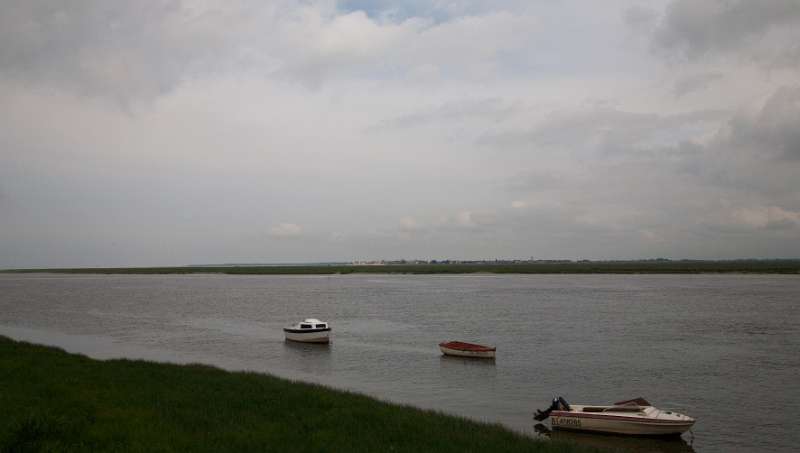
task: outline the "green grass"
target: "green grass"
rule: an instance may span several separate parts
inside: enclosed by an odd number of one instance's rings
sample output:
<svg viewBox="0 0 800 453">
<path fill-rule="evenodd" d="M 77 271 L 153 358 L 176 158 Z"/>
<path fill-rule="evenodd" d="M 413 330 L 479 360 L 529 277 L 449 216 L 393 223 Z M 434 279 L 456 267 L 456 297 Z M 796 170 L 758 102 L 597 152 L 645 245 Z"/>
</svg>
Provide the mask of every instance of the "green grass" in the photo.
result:
<svg viewBox="0 0 800 453">
<path fill-rule="evenodd" d="M 573 445 L 535 440 L 494 425 L 383 402 L 365 396 L 255 373 L 229 372 L 203 365 L 176 365 L 126 360 L 99 361 L 53 348 L 0 338 L 0 452 L 35 451 L 185 451 L 198 452 L 251 451 L 268 452 L 341 451 L 364 452 L 491 452 L 495 451 L 558 452 L 565 453 L 595 451 Z"/>
<path fill-rule="evenodd" d="M 204 273 L 243 274 L 334 274 L 366 273 L 391 274 L 466 274 L 470 273 L 553 274 L 563 273 L 568 274 L 625 274 L 638 273 L 661 274 L 724 273 L 800 274 L 800 260 L 741 260 L 719 261 L 678 260 L 676 261 L 598 261 L 552 262 L 509 264 L 396 264 L 376 266 L 358 265 L 309 265 L 287 266 L 206 266 L 121 268 L 70 268 L 48 269 L 19 269 L 0 271 L 7 273 L 52 272 L 57 273 L 124 274 L 181 274 Z"/>
</svg>

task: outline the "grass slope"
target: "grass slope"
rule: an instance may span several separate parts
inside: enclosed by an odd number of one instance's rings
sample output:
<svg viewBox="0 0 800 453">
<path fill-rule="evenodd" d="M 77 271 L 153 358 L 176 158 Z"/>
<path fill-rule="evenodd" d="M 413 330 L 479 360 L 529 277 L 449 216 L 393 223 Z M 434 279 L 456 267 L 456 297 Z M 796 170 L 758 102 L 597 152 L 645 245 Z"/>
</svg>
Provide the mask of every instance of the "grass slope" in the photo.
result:
<svg viewBox="0 0 800 453">
<path fill-rule="evenodd" d="M 213 452 L 236 451 L 285 452 L 338 451 L 361 452 L 469 452 L 518 451 L 567 453 L 590 450 L 572 445 L 539 441 L 511 432 L 498 425 L 489 425 L 428 411 L 386 403 L 364 396 L 254 373 L 234 373 L 203 365 L 186 366 L 127 360 L 99 361 L 53 348 L 0 338 L 0 452 L 33 451 L 172 451 Z"/>
<path fill-rule="evenodd" d="M 659 274 L 730 273 L 800 274 L 800 260 L 752 260 L 706 261 L 680 260 L 682 261 L 608 261 L 500 264 L 396 264 L 375 266 L 365 265 L 307 265 L 285 266 L 218 266 L 152 267 L 130 268 L 77 268 L 0 270 L 0 273 L 24 273 L 43 272 L 66 273 L 111 274 L 181 274 L 204 273 L 245 274 L 346 274 L 352 273 L 403 274 L 458 274 L 479 273 L 548 274 L 566 273 L 571 274 L 629 274 L 636 273 Z"/>
</svg>

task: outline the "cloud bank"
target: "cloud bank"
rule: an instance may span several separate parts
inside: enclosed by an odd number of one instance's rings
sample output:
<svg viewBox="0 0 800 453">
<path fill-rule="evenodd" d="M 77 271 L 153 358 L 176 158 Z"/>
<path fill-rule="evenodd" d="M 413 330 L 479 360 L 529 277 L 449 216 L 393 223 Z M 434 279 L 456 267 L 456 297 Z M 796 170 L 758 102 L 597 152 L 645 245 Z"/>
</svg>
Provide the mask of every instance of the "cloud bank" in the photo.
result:
<svg viewBox="0 0 800 453">
<path fill-rule="evenodd" d="M 556 4 L 515 1 L 491 2 L 252 2 L 176 1 L 61 3 L 13 0 L 5 3 L 0 18 L 0 267 L 127 265 L 411 258 L 696 258 L 795 257 L 800 255 L 800 72 L 800 10 L 795 1 L 613 1 L 600 7 L 574 1 Z"/>
</svg>

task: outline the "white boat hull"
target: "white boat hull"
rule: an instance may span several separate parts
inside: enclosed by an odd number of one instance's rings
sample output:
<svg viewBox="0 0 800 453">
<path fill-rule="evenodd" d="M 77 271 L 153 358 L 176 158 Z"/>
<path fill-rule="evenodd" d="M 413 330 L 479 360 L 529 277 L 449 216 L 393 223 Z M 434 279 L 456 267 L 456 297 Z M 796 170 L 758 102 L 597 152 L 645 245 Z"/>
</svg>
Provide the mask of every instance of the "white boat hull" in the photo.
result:
<svg viewBox="0 0 800 453">
<path fill-rule="evenodd" d="M 446 355 L 453 356 L 475 358 L 495 358 L 495 351 L 474 351 L 454 349 L 441 346 L 440 347 L 441 352 Z"/>
<path fill-rule="evenodd" d="M 694 423 L 694 419 L 682 420 L 668 420 L 644 417 L 631 417 L 569 412 L 565 411 L 554 411 L 551 415 L 551 421 L 553 429 L 560 429 L 632 435 L 679 435 L 690 429 Z"/>
<path fill-rule="evenodd" d="M 330 343 L 330 330 L 315 332 L 290 332 L 285 330 L 285 340 L 290 341 L 308 343 Z"/>
</svg>

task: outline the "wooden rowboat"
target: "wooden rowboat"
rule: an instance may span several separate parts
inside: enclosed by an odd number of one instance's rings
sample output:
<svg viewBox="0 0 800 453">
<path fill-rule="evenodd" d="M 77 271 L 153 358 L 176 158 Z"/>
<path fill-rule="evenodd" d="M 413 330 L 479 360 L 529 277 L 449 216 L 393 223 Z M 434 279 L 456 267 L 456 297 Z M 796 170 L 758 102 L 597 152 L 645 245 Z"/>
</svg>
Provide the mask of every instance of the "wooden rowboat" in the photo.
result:
<svg viewBox="0 0 800 453">
<path fill-rule="evenodd" d="M 469 343 L 456 341 L 451 341 L 449 342 L 443 342 L 439 344 L 441 352 L 445 355 L 474 358 L 485 358 L 494 359 L 495 357 L 496 348 L 492 347 Z"/>
</svg>

